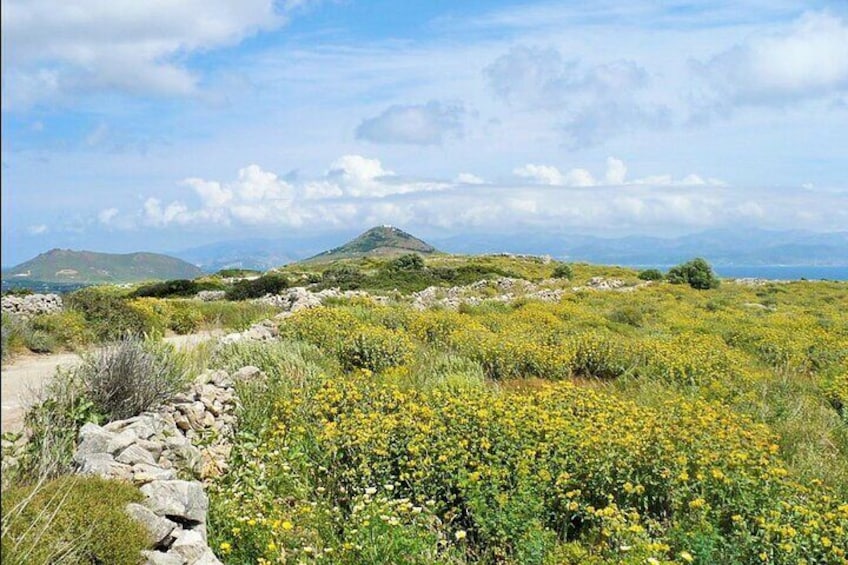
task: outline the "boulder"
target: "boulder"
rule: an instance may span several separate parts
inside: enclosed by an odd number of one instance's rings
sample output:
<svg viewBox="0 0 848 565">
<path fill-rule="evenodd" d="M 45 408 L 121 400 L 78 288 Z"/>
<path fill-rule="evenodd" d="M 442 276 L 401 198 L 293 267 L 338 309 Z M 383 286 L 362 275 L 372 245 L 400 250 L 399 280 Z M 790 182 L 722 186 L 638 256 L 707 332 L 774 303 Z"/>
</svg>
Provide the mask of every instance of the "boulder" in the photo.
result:
<svg viewBox="0 0 848 565">
<path fill-rule="evenodd" d="M 208 506 L 208 499 L 200 483 L 180 480 L 166 480 L 164 481 L 153 481 L 142 486 L 140 490 L 146 496 L 145 505 L 157 515 L 176 518 L 182 521 L 198 523 L 205 523 Z"/>
</svg>

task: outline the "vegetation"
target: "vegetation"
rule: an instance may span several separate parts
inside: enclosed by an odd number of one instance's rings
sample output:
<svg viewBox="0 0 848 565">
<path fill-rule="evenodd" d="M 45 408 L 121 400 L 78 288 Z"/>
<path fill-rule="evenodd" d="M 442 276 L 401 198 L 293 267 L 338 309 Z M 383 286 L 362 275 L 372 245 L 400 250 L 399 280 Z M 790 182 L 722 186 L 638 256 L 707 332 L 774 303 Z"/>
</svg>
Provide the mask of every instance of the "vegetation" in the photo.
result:
<svg viewBox="0 0 848 565">
<path fill-rule="evenodd" d="M 553 277 L 557 278 L 570 279 L 573 277 L 573 271 L 569 265 L 564 263 L 562 263 L 557 265 L 554 269 L 553 273 Z"/>
<path fill-rule="evenodd" d="M 130 338 L 105 347 L 85 357 L 83 363 L 76 371 L 86 397 L 92 404 L 93 412 L 105 416 L 109 421 L 130 417 L 157 406 L 168 400 L 186 385 L 185 372 L 169 346 L 160 344 L 147 343 L 136 338 Z"/>
<path fill-rule="evenodd" d="M 688 284 L 693 288 L 701 290 L 705 290 L 718 287 L 720 282 L 713 272 L 709 264 L 703 258 L 697 258 L 677 266 L 670 269 L 667 275 L 667 280 L 673 284 Z"/>
<path fill-rule="evenodd" d="M 119 565 L 136 565 L 139 561 L 140 551 L 147 546 L 146 532 L 141 524 L 131 519 L 123 510 L 129 502 L 138 502 L 141 496 L 136 487 L 128 484 L 91 477 L 66 476 L 49 482 L 12 488 L 2 493 L 2 547 L 3 563 L 18 565 L 53 563 L 81 564 L 104 563 Z"/>
<path fill-rule="evenodd" d="M 185 279 L 177 279 L 143 285 L 136 289 L 131 295 L 133 297 L 153 297 L 157 298 L 180 297 L 192 297 L 201 291 L 208 290 L 222 290 L 225 288 L 223 284 L 217 281 L 211 280 L 198 281 Z"/>
<path fill-rule="evenodd" d="M 414 311 L 401 304 L 379 306 L 364 300 L 341 301 L 294 315 L 280 322 L 283 343 L 229 346 L 217 352 L 212 365 L 232 368 L 254 363 L 269 375 L 266 383 L 242 385 L 242 424 L 232 456 L 231 472 L 212 487 L 210 536 L 222 558 L 235 563 L 280 559 L 359 563 L 844 563 L 848 512 L 848 430 L 841 414 L 848 363 L 848 331 L 839 303 L 844 284 L 798 283 L 755 288 L 733 285 L 705 292 L 674 285 L 652 285 L 631 293 L 576 291 L 555 304 L 523 300 L 444 310 Z M 774 300 L 769 309 L 750 305 Z M 577 264 L 575 278 L 589 275 Z"/>
<path fill-rule="evenodd" d="M 644 269 L 638 273 L 638 279 L 646 281 L 659 281 L 664 278 L 662 272 L 657 269 Z"/>
<path fill-rule="evenodd" d="M 277 294 L 282 290 L 288 288 L 290 283 L 287 277 L 279 273 L 271 272 L 254 279 L 244 279 L 236 281 L 232 286 L 227 289 L 225 297 L 229 300 L 243 300 L 263 297 L 267 294 Z"/>
</svg>

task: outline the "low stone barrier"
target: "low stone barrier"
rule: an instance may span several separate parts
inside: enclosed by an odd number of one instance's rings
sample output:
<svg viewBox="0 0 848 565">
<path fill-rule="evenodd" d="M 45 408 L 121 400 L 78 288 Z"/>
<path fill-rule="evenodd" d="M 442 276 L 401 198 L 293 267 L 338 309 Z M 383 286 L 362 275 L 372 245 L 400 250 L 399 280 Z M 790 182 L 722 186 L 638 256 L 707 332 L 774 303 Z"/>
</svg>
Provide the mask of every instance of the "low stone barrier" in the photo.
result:
<svg viewBox="0 0 848 565">
<path fill-rule="evenodd" d="M 130 503 L 125 510 L 144 525 L 149 535 L 149 549 L 144 552 L 147 565 L 212 565 L 221 563 L 207 544 L 206 520 L 209 502 L 202 483 L 225 472 L 236 422 L 235 411 L 239 403 L 235 393 L 235 383 L 241 380 L 259 378 L 263 376 L 258 368 L 247 366 L 229 376 L 225 371 L 207 372 L 199 376 L 187 392 L 179 395 L 159 410 L 99 426 L 90 422 L 81 428 L 74 460 L 78 473 L 125 481 L 138 485 L 145 498 L 141 504 Z"/>
<path fill-rule="evenodd" d="M 22 317 L 30 317 L 35 315 L 59 312 L 63 310 L 63 301 L 59 294 L 49 294 L 9 295 L 4 295 L 0 301 L 0 306 L 4 314 L 10 314 Z"/>
</svg>

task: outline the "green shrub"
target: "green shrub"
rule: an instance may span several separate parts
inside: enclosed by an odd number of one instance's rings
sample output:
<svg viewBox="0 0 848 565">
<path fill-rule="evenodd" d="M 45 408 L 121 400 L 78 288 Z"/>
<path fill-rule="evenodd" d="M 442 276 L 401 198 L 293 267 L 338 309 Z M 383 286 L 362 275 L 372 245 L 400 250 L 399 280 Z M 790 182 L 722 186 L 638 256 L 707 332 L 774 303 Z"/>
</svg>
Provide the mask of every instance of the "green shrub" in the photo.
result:
<svg viewBox="0 0 848 565">
<path fill-rule="evenodd" d="M 81 313 L 90 325 L 97 339 L 104 341 L 108 341 L 120 339 L 128 335 L 143 335 L 151 332 L 155 326 L 155 321 L 147 317 L 141 312 L 131 307 L 129 302 L 114 292 L 95 287 L 89 287 L 74 292 L 66 296 L 65 305 L 70 309 Z"/>
<path fill-rule="evenodd" d="M 657 269 L 646 269 L 638 272 L 638 277 L 640 280 L 651 281 L 658 281 L 663 279 L 662 273 Z"/>
<path fill-rule="evenodd" d="M 223 269 L 214 274 L 222 278 L 235 278 L 249 276 L 261 275 L 261 271 L 253 270 L 249 269 L 231 268 Z"/>
<path fill-rule="evenodd" d="M 140 552 L 147 547 L 147 535 L 144 527 L 126 514 L 124 508 L 129 502 L 139 502 L 142 497 L 136 487 L 129 484 L 92 477 L 68 476 L 46 483 L 12 488 L 2 494 L 2 555 L 4 564 L 15 565 L 56 563 L 87 564 L 135 565 L 140 562 Z"/>
<path fill-rule="evenodd" d="M 403 255 L 392 260 L 386 265 L 386 269 L 398 271 L 420 271 L 424 270 L 425 266 L 423 258 L 419 254 L 413 253 Z"/>
<path fill-rule="evenodd" d="M 573 276 L 573 271 L 570 265 L 563 263 L 559 263 L 554 269 L 552 275 L 555 278 L 571 279 Z"/>
<path fill-rule="evenodd" d="M 715 276 L 709 264 L 703 258 L 697 258 L 690 261 L 676 266 L 669 270 L 667 277 L 668 281 L 673 284 L 688 284 L 693 288 L 700 290 L 705 290 L 719 287 L 720 280 Z"/>
<path fill-rule="evenodd" d="M 206 281 L 200 282 L 192 280 L 180 279 L 154 283 L 142 286 L 137 289 L 132 293 L 131 297 L 154 297 L 158 298 L 175 297 L 191 297 L 201 291 L 208 290 L 221 290 L 225 288 L 222 283 L 215 281 Z"/>
<path fill-rule="evenodd" d="M 37 393 L 36 401 L 27 411 L 24 418 L 24 425 L 28 439 L 19 458 L 16 476 L 17 482 L 30 483 L 44 479 L 50 479 L 72 472 L 72 456 L 75 449 L 78 429 L 88 422 L 100 422 L 102 417 L 96 412 L 93 404 L 86 396 L 83 384 L 77 374 L 73 371 L 59 369 L 46 387 Z"/>
<path fill-rule="evenodd" d="M 399 366 L 408 360 L 412 352 L 412 344 L 408 337 L 400 332 L 383 328 L 378 326 L 361 327 L 343 340 L 339 352 L 339 359 L 345 369 L 350 370 L 360 368 L 378 372 L 394 366 Z"/>
<path fill-rule="evenodd" d="M 609 320 L 617 323 L 629 325 L 636 327 L 641 327 L 644 322 L 643 313 L 641 309 L 632 305 L 625 305 L 612 310 L 607 316 Z"/>
<path fill-rule="evenodd" d="M 179 392 L 185 383 L 185 373 L 172 347 L 165 344 L 155 344 L 135 338 L 127 338 L 84 357 L 82 365 L 76 370 L 86 395 L 92 401 L 95 411 L 113 420 L 131 417 L 160 404 Z"/>
<path fill-rule="evenodd" d="M 204 316 L 199 307 L 198 307 L 188 301 L 187 302 L 175 303 L 172 305 L 173 309 L 169 321 L 169 328 L 178 334 L 182 335 L 191 333 L 197 330 L 204 322 Z"/>
<path fill-rule="evenodd" d="M 250 280 L 240 280 L 235 282 L 226 292 L 226 298 L 229 300 L 243 300 L 256 298 L 260 298 L 268 294 L 278 294 L 280 291 L 289 287 L 289 281 L 285 276 L 279 273 L 269 273 L 256 279 Z"/>
<path fill-rule="evenodd" d="M 358 269 L 351 265 L 343 264 L 333 265 L 322 274 L 321 282 L 321 286 L 325 288 L 337 287 L 343 290 L 355 290 L 361 288 L 365 280 L 365 275 Z"/>
<path fill-rule="evenodd" d="M 34 316 L 30 322 L 33 329 L 42 331 L 52 337 L 57 346 L 68 349 L 78 349 L 95 341 L 95 336 L 90 326 L 83 315 L 77 311 L 66 310 L 61 312 Z"/>
</svg>

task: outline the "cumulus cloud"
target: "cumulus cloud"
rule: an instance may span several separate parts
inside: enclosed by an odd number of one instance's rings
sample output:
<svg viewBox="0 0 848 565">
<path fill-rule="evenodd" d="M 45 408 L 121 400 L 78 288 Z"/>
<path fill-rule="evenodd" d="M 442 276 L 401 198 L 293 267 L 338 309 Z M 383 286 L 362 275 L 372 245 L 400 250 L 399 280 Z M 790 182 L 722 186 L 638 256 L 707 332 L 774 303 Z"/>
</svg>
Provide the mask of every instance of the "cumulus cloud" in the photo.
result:
<svg viewBox="0 0 848 565">
<path fill-rule="evenodd" d="M 114 90 L 135 94 L 184 95 L 195 91 L 198 78 L 184 64 L 186 54 L 235 44 L 258 31 L 273 29 L 284 24 L 289 13 L 303 2 L 273 2 L 269 0 L 178 0 L 164 3 L 127 0 L 83 0 L 71 3 L 48 0 L 2 0 L 3 68 L 4 75 L 3 107 L 25 107 L 43 100 L 72 93 L 105 90 Z"/>
<path fill-rule="evenodd" d="M 848 90 L 848 25 L 844 19 L 827 13 L 806 13 L 788 29 L 754 37 L 714 56 L 705 62 L 693 62 L 694 69 L 707 83 L 703 110 L 725 111 L 735 105 L 783 105 L 808 99 L 829 98 L 836 103 Z"/>
<path fill-rule="evenodd" d="M 108 225 L 118 216 L 119 212 L 117 208 L 112 207 L 101 210 L 98 214 L 98 220 L 101 224 Z"/>
<path fill-rule="evenodd" d="M 356 128 L 356 137 L 373 143 L 386 144 L 439 145 L 449 136 L 462 136 L 462 121 L 465 111 L 460 104 L 445 104 L 438 101 L 431 101 L 420 105 L 392 105 L 377 116 L 365 120 Z"/>
<path fill-rule="evenodd" d="M 384 166 L 381 160 L 348 154 L 332 162 L 325 173 L 317 178 L 287 181 L 255 164 L 242 168 L 231 182 L 190 177 L 179 184 L 185 192 L 170 202 L 148 197 L 138 217 L 142 224 L 162 228 L 200 229 L 219 228 L 296 228 L 313 227 L 319 229 L 390 224 L 455 230 L 520 228 L 557 230 L 654 229 L 658 226 L 685 229 L 718 227 L 745 222 L 753 226 L 831 229 L 845 218 L 827 212 L 846 207 L 847 192 L 824 193 L 812 200 L 800 190 L 756 189 L 739 190 L 719 183 L 710 177 L 693 174 L 679 178 L 663 173 L 628 180 L 626 164 L 620 159 L 608 157 L 605 170 L 595 176 L 587 169 L 573 168 L 564 173 L 552 165 L 527 165 L 516 169 L 516 182 L 478 184 L 460 181 L 423 180 L 406 177 Z M 100 212 L 116 230 L 127 227 L 116 210 L 107 209 Z M 577 190 L 573 187 L 592 187 L 588 190 Z"/>
<path fill-rule="evenodd" d="M 627 168 L 622 160 L 609 156 L 606 161 L 606 169 L 603 180 L 598 180 L 585 168 L 574 168 L 563 174 L 557 167 L 549 165 L 527 164 L 512 171 L 515 175 L 532 181 L 537 184 L 553 186 L 585 187 L 598 186 L 614 186 L 637 185 L 666 186 L 727 186 L 724 182 L 718 179 L 710 178 L 705 179 L 694 173 L 689 174 L 681 179 L 676 179 L 668 174 L 656 175 L 630 180 L 626 180 Z"/>
<path fill-rule="evenodd" d="M 32 225 L 27 228 L 27 232 L 31 235 L 41 235 L 47 233 L 49 230 L 48 226 L 44 224 L 40 224 L 36 225 Z"/>
<path fill-rule="evenodd" d="M 601 65 L 587 66 L 576 60 L 566 60 L 557 49 L 526 46 L 516 46 L 496 59 L 484 69 L 484 75 L 493 92 L 510 105 L 529 110 L 552 112 L 558 115 L 569 145 L 573 148 L 595 145 L 609 138 L 638 129 L 666 127 L 671 122 L 670 110 L 664 105 L 653 102 L 649 96 L 650 75 L 645 68 L 631 60 L 619 59 Z"/>
<path fill-rule="evenodd" d="M 474 185 L 485 184 L 486 181 L 482 178 L 478 176 L 471 173 L 464 172 L 459 174 L 455 177 L 454 182 L 461 184 L 469 184 Z"/>
</svg>

